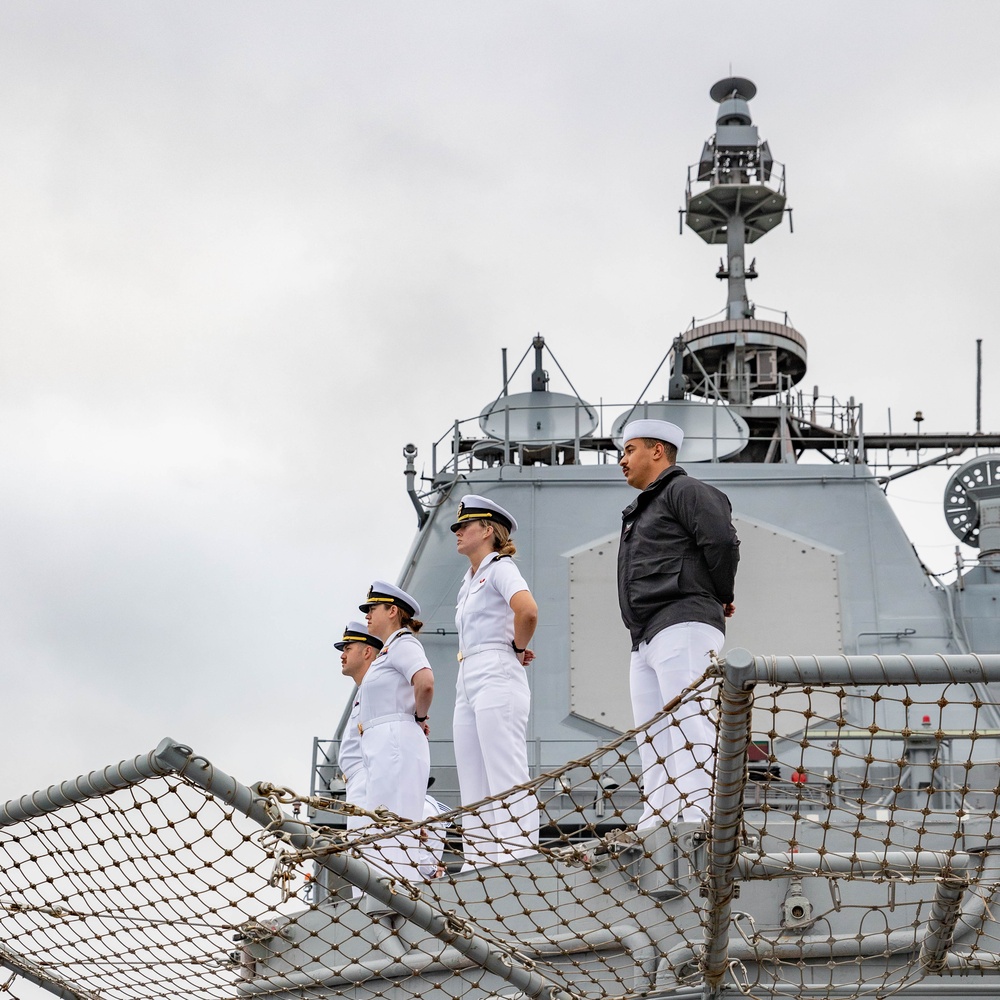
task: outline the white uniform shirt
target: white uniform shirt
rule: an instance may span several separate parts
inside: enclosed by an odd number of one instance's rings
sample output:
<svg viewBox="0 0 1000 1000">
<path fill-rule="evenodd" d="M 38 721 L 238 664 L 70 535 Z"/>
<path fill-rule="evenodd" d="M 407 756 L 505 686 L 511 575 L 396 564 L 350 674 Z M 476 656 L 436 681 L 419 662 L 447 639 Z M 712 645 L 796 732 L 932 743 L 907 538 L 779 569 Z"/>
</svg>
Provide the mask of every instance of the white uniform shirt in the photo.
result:
<svg viewBox="0 0 1000 1000">
<path fill-rule="evenodd" d="M 364 727 L 377 718 L 394 715 L 413 715 L 415 711 L 415 698 L 412 682 L 413 676 L 421 669 L 430 667 L 419 640 L 407 629 L 399 629 L 390 636 L 382 650 L 373 661 L 360 686 L 360 722 Z"/>
<path fill-rule="evenodd" d="M 456 609 L 456 624 L 459 634 L 459 649 L 467 652 L 486 644 L 509 646 L 514 637 L 513 613 L 509 602 L 516 593 L 530 589 L 511 558 L 507 557 L 499 558 L 496 553 L 491 553 L 483 561 L 473 576 L 471 566 L 459 590 Z"/>
<path fill-rule="evenodd" d="M 351 711 L 339 749 L 338 764 L 341 772 L 348 778 L 359 767 L 363 764 L 361 745 L 361 735 L 358 729 L 358 725 L 360 718 L 360 692 L 356 691 Z"/>
</svg>

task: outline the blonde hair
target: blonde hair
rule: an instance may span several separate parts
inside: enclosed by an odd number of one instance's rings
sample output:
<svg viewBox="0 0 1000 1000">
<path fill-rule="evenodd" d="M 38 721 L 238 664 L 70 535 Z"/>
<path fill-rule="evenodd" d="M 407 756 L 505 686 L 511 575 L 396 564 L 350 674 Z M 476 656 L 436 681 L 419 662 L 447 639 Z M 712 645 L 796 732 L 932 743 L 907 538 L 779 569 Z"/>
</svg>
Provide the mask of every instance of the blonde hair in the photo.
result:
<svg viewBox="0 0 1000 1000">
<path fill-rule="evenodd" d="M 503 525 L 497 522 L 490 522 L 490 526 L 493 530 L 493 548 L 502 556 L 513 556 L 516 552 L 516 547 L 511 540 L 510 531 Z"/>
</svg>

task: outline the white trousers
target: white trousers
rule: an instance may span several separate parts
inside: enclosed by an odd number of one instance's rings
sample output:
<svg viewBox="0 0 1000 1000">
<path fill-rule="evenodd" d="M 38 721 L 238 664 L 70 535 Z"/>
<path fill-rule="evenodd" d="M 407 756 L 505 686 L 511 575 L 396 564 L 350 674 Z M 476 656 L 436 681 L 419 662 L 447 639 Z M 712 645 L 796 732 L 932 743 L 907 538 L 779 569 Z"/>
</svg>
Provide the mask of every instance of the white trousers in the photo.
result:
<svg viewBox="0 0 1000 1000">
<path fill-rule="evenodd" d="M 420 851 L 418 867 L 422 876 L 429 880 L 436 876 L 442 861 L 446 839 L 446 827 L 440 823 L 428 823 L 420 831 Z M 429 821 L 450 810 L 429 794 L 425 797 L 423 818 Z"/>
<path fill-rule="evenodd" d="M 422 820 L 430 766 L 428 741 L 419 725 L 413 720 L 387 722 L 366 730 L 362 737 L 362 753 L 367 773 L 367 808 L 372 811 L 383 805 L 397 815 L 414 820 Z M 420 847 L 418 831 L 386 836 L 363 849 L 363 856 L 370 866 L 388 875 L 415 881 L 422 880 L 417 868 L 420 858 Z"/>
<path fill-rule="evenodd" d="M 346 802 L 364 808 L 368 809 L 367 794 L 367 769 L 362 765 L 354 768 L 350 775 L 345 775 L 346 788 L 345 795 Z M 357 829 L 370 823 L 368 817 L 351 815 L 347 817 L 346 826 L 347 830 Z"/>
<path fill-rule="evenodd" d="M 511 650 L 486 650 L 464 658 L 459 671 L 453 722 L 453 739 L 462 804 L 469 804 L 498 795 L 529 780 L 526 739 L 531 694 L 524 668 Z M 466 866 L 497 864 L 536 852 L 538 840 L 539 820 L 537 800 L 528 791 L 522 791 L 463 816 L 464 853 Z"/>
<path fill-rule="evenodd" d="M 366 767 L 362 764 L 354 767 L 350 775 L 345 775 L 345 781 L 346 785 L 345 798 L 348 803 L 365 808 L 369 808 L 367 800 L 367 772 Z M 357 830 L 369 824 L 370 820 L 364 816 L 348 815 L 346 822 L 347 831 Z M 357 887 L 352 887 L 352 895 L 355 899 L 363 894 Z"/>
<path fill-rule="evenodd" d="M 709 815 L 716 747 L 716 729 L 708 714 L 710 703 L 693 698 L 640 734 L 638 746 L 642 768 L 644 808 L 637 828 L 644 829 L 676 820 L 701 821 Z M 646 724 L 685 689 L 702 676 L 709 664 L 709 651 L 721 652 L 725 637 L 721 631 L 707 624 L 692 622 L 667 627 L 630 654 L 630 688 L 636 727 Z"/>
</svg>

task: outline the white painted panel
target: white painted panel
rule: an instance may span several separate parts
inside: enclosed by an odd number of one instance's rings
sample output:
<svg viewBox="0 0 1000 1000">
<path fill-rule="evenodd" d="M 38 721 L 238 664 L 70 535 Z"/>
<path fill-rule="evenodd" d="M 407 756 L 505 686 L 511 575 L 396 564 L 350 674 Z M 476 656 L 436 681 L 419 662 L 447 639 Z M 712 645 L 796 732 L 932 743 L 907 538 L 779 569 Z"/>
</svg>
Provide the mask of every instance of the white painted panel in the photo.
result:
<svg viewBox="0 0 1000 1000">
<path fill-rule="evenodd" d="M 616 533 L 570 554 L 570 707 L 573 714 L 618 731 L 633 728 L 628 678 L 631 642 L 618 608 L 616 573 L 619 537 Z"/>
<path fill-rule="evenodd" d="M 843 652 L 837 552 L 816 542 L 748 518 L 738 517 L 734 519 L 741 544 L 736 590 L 737 614 L 727 624 L 727 648 L 741 646 L 756 654 L 823 655 Z"/>
<path fill-rule="evenodd" d="M 741 557 L 736 590 L 737 615 L 728 623 L 726 648 L 742 646 L 757 654 L 822 654 L 843 652 L 837 551 L 758 521 L 737 517 L 735 522 L 741 542 Z M 569 561 L 570 585 L 570 704 L 573 714 L 620 731 L 633 726 L 628 686 L 629 636 L 621 621 L 617 600 L 616 570 L 618 537 L 616 533 L 565 554 Z M 790 697 L 785 708 L 796 708 Z"/>
</svg>

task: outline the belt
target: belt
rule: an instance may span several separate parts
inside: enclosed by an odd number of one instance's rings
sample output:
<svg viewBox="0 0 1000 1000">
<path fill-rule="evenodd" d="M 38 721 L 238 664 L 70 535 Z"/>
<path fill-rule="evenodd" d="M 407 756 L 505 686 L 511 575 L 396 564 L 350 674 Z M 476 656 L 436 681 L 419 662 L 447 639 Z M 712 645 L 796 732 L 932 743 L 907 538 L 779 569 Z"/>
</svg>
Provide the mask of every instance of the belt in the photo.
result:
<svg viewBox="0 0 1000 1000">
<path fill-rule="evenodd" d="M 381 725 L 393 722 L 398 722 L 409 721 L 416 724 L 413 713 L 400 713 L 377 717 L 363 724 L 358 722 L 358 734 L 362 734 L 367 731 Z"/>
<path fill-rule="evenodd" d="M 483 652 L 494 650 L 501 651 L 513 651 L 510 643 L 486 643 L 463 650 L 458 651 L 457 658 L 460 663 L 465 659 Z"/>
</svg>

